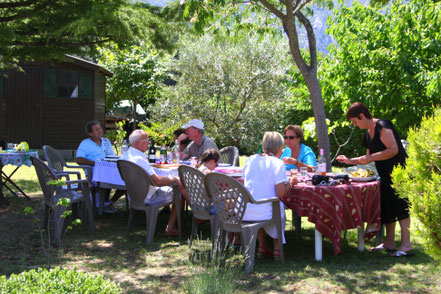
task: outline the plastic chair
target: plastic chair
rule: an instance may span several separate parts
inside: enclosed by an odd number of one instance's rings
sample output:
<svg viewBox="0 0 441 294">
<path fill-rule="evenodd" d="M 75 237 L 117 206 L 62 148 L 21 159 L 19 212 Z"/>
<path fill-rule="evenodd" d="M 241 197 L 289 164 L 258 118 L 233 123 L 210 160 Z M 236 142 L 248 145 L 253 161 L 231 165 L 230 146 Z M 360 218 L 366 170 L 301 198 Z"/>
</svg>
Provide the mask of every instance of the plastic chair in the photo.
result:
<svg viewBox="0 0 441 294">
<path fill-rule="evenodd" d="M 145 204 L 145 198 L 148 193 L 150 186 L 156 186 L 152 178 L 143 168 L 132 162 L 124 160 L 118 160 L 117 163 L 118 169 L 122 178 L 126 185 L 127 193 L 130 201 L 130 209 L 127 232 L 127 237 L 131 228 L 133 217 L 135 210 L 144 211 L 146 214 L 146 231 L 147 235 L 145 244 L 150 245 L 153 241 L 159 209 L 164 206 L 174 203 L 176 207 L 178 221 L 179 237 L 181 239 L 181 228 L 180 205 L 179 189 L 177 184 L 173 186 L 173 199 L 161 199 L 153 198 L 149 203 Z"/>
<path fill-rule="evenodd" d="M 198 224 L 197 220 L 210 220 L 211 236 L 211 240 L 214 247 L 215 241 L 218 237 L 219 225 L 219 218 L 217 214 L 211 216 L 209 212 L 212 200 L 207 195 L 204 183 L 205 174 L 197 169 L 182 164 L 178 169 L 179 174 L 182 185 L 186 188 L 190 201 L 190 205 L 193 214 L 192 219 L 192 226 L 189 245 L 191 249 L 193 238 L 198 228 Z"/>
<path fill-rule="evenodd" d="M 52 212 L 55 230 L 54 236 L 60 247 L 61 247 L 61 239 L 64 222 L 64 218 L 61 216 L 67 208 L 61 205 L 56 205 L 61 198 L 69 198 L 72 204 L 77 203 L 82 204 L 82 219 L 86 221 L 86 212 L 88 213 L 90 229 L 92 236 L 94 232 L 94 222 L 92 206 L 90 202 L 90 195 L 88 182 L 86 179 L 70 181 L 65 181 L 66 187 L 58 187 L 55 185 L 48 184 L 48 181 L 52 181 L 61 179 L 61 175 L 58 175 L 41 160 L 31 156 L 31 159 L 35 168 L 45 200 L 45 205 L 44 228 L 47 228 L 50 213 Z M 71 188 L 73 184 L 78 184 L 81 189 L 81 193 L 78 191 Z"/>
<path fill-rule="evenodd" d="M 66 179 L 70 180 L 69 175 L 76 175 L 78 179 L 82 178 L 80 172 L 76 171 L 70 171 L 66 169 L 76 169 L 80 168 L 84 169 L 86 174 L 89 185 L 92 195 L 93 203 L 96 204 L 97 187 L 93 184 L 92 179 L 93 171 L 93 167 L 88 165 L 68 165 L 65 161 L 62 155 L 55 149 L 47 145 L 43 145 L 43 153 L 45 158 L 48 163 L 49 167 L 53 169 L 56 174 L 66 177 Z M 102 196 L 99 198 L 99 202 L 97 214 L 102 216 L 104 204 L 104 199 Z M 129 206 L 127 196 L 126 198 L 126 207 L 129 211 Z M 95 211 L 97 206 L 93 205 Z"/>
<path fill-rule="evenodd" d="M 238 149 L 234 146 L 229 146 L 222 148 L 220 151 L 221 160 L 223 163 L 227 163 L 232 165 L 233 166 L 239 166 L 239 153 Z"/>
<path fill-rule="evenodd" d="M 245 269 L 247 273 L 252 272 L 254 265 L 257 231 L 267 224 L 273 223 L 276 225 L 279 241 L 279 248 L 282 265 L 284 261 L 282 235 L 281 214 L 279 200 L 277 197 L 268 198 L 256 201 L 245 187 L 238 181 L 226 175 L 215 173 L 211 173 L 205 176 L 205 186 L 209 197 L 214 200 L 217 211 L 220 215 L 220 247 L 224 247 L 226 232 L 241 232 L 242 251 L 245 255 Z M 272 203 L 272 219 L 268 220 L 248 222 L 242 220 L 248 203 L 259 204 Z"/>
</svg>

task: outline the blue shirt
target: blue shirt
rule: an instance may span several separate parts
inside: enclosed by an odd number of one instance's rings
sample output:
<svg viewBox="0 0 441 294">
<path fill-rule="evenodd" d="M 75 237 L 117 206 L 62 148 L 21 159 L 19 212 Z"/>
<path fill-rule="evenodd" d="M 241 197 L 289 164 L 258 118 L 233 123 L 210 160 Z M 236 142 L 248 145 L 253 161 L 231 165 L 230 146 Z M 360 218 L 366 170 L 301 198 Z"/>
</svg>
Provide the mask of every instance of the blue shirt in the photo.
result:
<svg viewBox="0 0 441 294">
<path fill-rule="evenodd" d="M 299 155 L 297 159 L 299 161 L 307 165 L 314 166 L 315 168 L 317 164 L 316 161 L 316 157 L 314 153 L 311 148 L 303 144 L 301 144 Z M 291 149 L 287 146 L 283 151 L 283 152 L 280 158 L 282 159 L 285 157 L 291 157 Z M 286 164 L 286 170 L 296 169 L 298 168 L 294 165 L 290 164 Z"/>
<path fill-rule="evenodd" d="M 89 138 L 82 141 L 79 146 L 76 153 L 76 157 L 82 157 L 86 159 L 91 161 L 95 161 L 99 159 L 103 159 L 107 156 L 114 154 L 111 142 L 106 138 L 102 137 L 101 140 L 101 146 L 98 146 L 94 141 Z"/>
</svg>

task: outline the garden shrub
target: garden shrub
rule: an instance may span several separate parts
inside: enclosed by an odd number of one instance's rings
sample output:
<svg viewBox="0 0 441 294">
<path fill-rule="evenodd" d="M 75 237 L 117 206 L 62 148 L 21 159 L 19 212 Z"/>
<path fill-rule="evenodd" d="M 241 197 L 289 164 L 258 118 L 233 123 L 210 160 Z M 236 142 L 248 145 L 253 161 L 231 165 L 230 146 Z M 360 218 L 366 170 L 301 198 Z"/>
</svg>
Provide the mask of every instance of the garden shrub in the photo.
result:
<svg viewBox="0 0 441 294">
<path fill-rule="evenodd" d="M 98 275 L 92 275 L 88 273 L 83 273 L 76 270 L 77 269 L 71 270 L 56 268 L 50 270 L 39 268 L 40 269 L 23 272 L 17 275 L 13 274 L 7 280 L 6 276 L 0 276 L 0 293 L 30 293 L 34 294 L 43 293 L 95 293 L 122 293 L 122 290 L 120 286 Z"/>
<path fill-rule="evenodd" d="M 441 108 L 435 110 L 433 117 L 427 117 L 423 118 L 420 128 L 410 129 L 408 136 L 409 145 L 407 150 L 409 157 L 406 162 L 406 168 L 401 167 L 395 168 L 392 175 L 395 188 L 402 197 L 407 197 L 411 204 L 411 216 L 416 218 L 420 221 L 421 225 L 417 227 L 416 233 L 422 236 L 424 241 L 424 247 L 429 254 L 438 259 L 441 259 L 441 155 Z"/>
</svg>

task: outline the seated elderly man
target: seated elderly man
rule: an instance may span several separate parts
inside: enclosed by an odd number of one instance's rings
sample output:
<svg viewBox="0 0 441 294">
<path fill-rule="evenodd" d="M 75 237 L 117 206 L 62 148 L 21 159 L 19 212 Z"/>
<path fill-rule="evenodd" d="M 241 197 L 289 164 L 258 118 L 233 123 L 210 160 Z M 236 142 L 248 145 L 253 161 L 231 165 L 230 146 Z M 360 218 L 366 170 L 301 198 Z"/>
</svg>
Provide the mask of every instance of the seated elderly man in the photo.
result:
<svg viewBox="0 0 441 294">
<path fill-rule="evenodd" d="M 152 178 L 155 184 L 158 186 L 153 193 L 149 192 L 145 199 L 145 203 L 155 198 L 155 197 L 172 199 L 173 195 L 173 189 L 168 186 L 177 183 L 180 185 L 182 195 L 185 197 L 185 195 L 182 191 L 182 187 L 178 177 L 164 177 L 157 175 L 151 166 L 145 154 L 149 147 L 149 140 L 148 135 L 145 131 L 137 129 L 132 132 L 129 138 L 130 146 L 127 152 L 122 155 L 120 159 L 130 161 L 142 167 Z M 178 236 L 178 231 L 175 226 L 177 218 L 176 208 L 173 204 L 172 212 L 171 212 L 165 234 L 167 236 Z"/>
<path fill-rule="evenodd" d="M 88 138 L 82 141 L 79 146 L 76 153 L 76 162 L 80 165 L 87 165 L 94 166 L 96 160 L 103 159 L 107 156 L 114 155 L 114 153 L 111 142 L 106 138 L 104 137 L 104 133 L 102 127 L 98 121 L 91 121 L 86 124 L 85 129 L 90 138 Z M 113 207 L 113 203 L 117 201 L 121 196 L 125 194 L 125 191 L 121 190 L 116 190 L 113 197 L 111 201 L 108 201 L 110 193 L 110 189 L 105 189 L 105 194 L 104 196 L 107 201 L 105 204 L 104 213 L 115 213 L 117 210 Z"/>
<path fill-rule="evenodd" d="M 180 153 L 180 158 L 183 160 L 190 157 L 195 157 L 199 159 L 204 152 L 209 149 L 216 149 L 219 153 L 219 150 L 216 144 L 212 139 L 205 136 L 204 133 L 204 125 L 201 120 L 196 119 L 192 119 L 185 125 L 182 128 L 186 129 L 186 134 L 181 134 L 178 138 L 179 143 L 184 140 L 188 138 L 193 141 L 184 149 L 184 151 Z"/>
</svg>

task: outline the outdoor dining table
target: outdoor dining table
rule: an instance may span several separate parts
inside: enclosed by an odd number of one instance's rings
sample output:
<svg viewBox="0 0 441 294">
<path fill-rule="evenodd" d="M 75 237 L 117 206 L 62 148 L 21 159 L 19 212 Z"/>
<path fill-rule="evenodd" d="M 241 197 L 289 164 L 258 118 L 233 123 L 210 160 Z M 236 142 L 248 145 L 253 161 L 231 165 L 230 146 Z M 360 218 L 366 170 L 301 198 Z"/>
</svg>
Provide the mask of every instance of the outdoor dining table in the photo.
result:
<svg viewBox="0 0 441 294">
<path fill-rule="evenodd" d="M 19 192 L 29 200 L 31 199 L 29 197 L 11 178 L 22 165 L 32 166 L 32 162 L 30 156 L 38 157 L 38 151 L 32 150 L 25 152 L 17 152 L 10 150 L 0 151 L 0 176 L 1 174 L 0 183 L 0 205 L 6 203 L 6 200 L 3 194 L 3 186 L 7 188 L 13 194 L 18 197 L 17 193 L 9 185 L 13 186 Z M 8 175 L 2 168 L 7 165 L 13 165 L 17 167 Z"/>
<path fill-rule="evenodd" d="M 379 181 L 372 181 L 370 182 L 354 182 L 333 186 L 315 186 L 310 183 L 301 182 L 295 185 L 281 200 L 287 207 L 291 209 L 300 216 L 307 217 L 309 221 L 315 224 L 315 259 L 318 261 L 322 260 L 322 235 L 328 238 L 332 243 L 334 255 L 337 255 L 341 249 L 341 234 L 342 230 L 358 228 L 358 247 L 360 251 L 364 251 L 364 241 L 370 239 L 377 234 L 381 227 L 380 194 L 380 186 Z M 368 223 L 365 232 L 364 228 L 364 222 Z"/>
<path fill-rule="evenodd" d="M 96 161 L 93 169 L 92 182 L 97 185 L 98 188 L 103 189 L 111 189 L 126 190 L 125 184 L 123 180 L 120 175 L 119 171 L 117 167 L 117 158 L 110 159 L 104 159 Z M 178 171 L 177 167 L 169 168 L 159 168 L 153 167 L 153 168 L 157 175 L 166 177 L 170 176 L 174 177 L 178 177 Z M 100 204 L 98 207 L 98 215 L 101 215 L 102 213 L 104 202 L 103 204 L 104 199 L 100 199 Z M 179 189 L 178 185 L 170 185 L 174 189 Z"/>
</svg>

